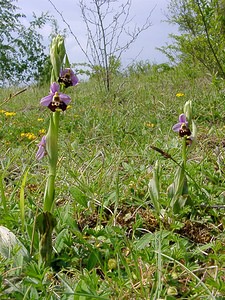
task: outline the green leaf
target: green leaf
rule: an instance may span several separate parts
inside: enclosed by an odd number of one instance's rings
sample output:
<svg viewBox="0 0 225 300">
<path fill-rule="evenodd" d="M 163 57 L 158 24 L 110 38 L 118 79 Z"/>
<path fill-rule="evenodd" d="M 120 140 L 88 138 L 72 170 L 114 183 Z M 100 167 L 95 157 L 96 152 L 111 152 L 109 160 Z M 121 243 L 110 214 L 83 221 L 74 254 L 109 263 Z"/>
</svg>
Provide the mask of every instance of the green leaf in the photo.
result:
<svg viewBox="0 0 225 300">
<path fill-rule="evenodd" d="M 160 178 L 160 167 L 158 162 L 157 160 L 153 171 L 153 178 L 150 180 L 149 185 L 149 191 L 150 197 L 153 203 L 154 207 L 158 214 L 160 213 L 160 205 L 159 200 L 160 190 L 160 186 L 159 182 Z"/>
<path fill-rule="evenodd" d="M 29 261 L 30 256 L 26 248 L 25 247 L 19 240 L 14 233 L 7 228 L 3 226 L 0 226 L 0 253 L 3 257 L 8 258 L 13 258 L 14 262 L 14 266 L 21 266 L 23 262 L 24 259 Z"/>
<path fill-rule="evenodd" d="M 24 230 L 25 218 L 25 200 L 24 193 L 26 182 L 27 176 L 29 169 L 28 167 L 24 174 L 20 190 L 20 209 L 21 219 L 22 227 L 22 231 Z"/>
<path fill-rule="evenodd" d="M 55 245 L 54 246 L 57 252 L 60 252 L 62 249 L 64 245 L 65 238 L 67 237 L 68 233 L 68 229 L 63 229 L 57 236 L 55 241 Z"/>
<path fill-rule="evenodd" d="M 99 260 L 100 260 L 99 257 L 99 253 L 95 250 L 93 250 L 90 255 L 87 263 L 87 268 L 88 270 L 92 270 L 96 265 Z"/>
<path fill-rule="evenodd" d="M 174 182 L 168 187 L 167 194 L 168 192 L 168 197 L 171 198 L 170 206 L 175 214 L 179 213 L 182 208 L 184 207 L 188 200 L 189 204 L 190 204 L 191 199 L 188 194 L 188 184 L 187 179 L 184 168 L 184 162 L 182 162 L 181 166 L 179 166 L 176 172 Z"/>
<path fill-rule="evenodd" d="M 136 242 L 135 246 L 137 250 L 140 250 L 145 248 L 149 246 L 150 242 L 154 239 L 154 237 L 152 233 L 148 233 L 144 235 Z"/>
<path fill-rule="evenodd" d="M 88 199 L 86 195 L 77 187 L 72 187 L 71 186 L 70 191 L 75 201 L 85 208 L 88 208 Z"/>
<path fill-rule="evenodd" d="M 0 186 L 1 200 L 5 213 L 7 209 L 6 199 L 4 187 L 4 183 L 2 182 L 4 182 L 4 178 L 3 173 L 0 177 Z"/>
</svg>

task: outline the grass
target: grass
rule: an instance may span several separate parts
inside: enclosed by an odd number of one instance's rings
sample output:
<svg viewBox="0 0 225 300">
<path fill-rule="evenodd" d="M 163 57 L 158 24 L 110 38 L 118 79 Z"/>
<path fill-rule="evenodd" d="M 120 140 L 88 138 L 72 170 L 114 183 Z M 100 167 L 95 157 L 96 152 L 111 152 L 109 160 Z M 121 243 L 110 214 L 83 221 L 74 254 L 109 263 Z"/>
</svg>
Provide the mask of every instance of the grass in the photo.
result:
<svg viewBox="0 0 225 300">
<path fill-rule="evenodd" d="M 125 76 L 113 79 L 112 92 L 105 94 L 94 79 L 67 90 L 73 100 L 71 106 L 62 116 L 60 123 L 60 140 L 58 170 L 56 182 L 56 205 L 55 216 L 58 222 L 53 235 L 54 259 L 50 269 L 38 263 L 38 235 L 35 229 L 36 216 L 42 209 L 44 187 L 47 175 L 47 158 L 40 162 L 35 160 L 37 145 L 48 126 L 49 111 L 39 106 L 39 100 L 48 93 L 49 87 L 31 87 L 3 105 L 0 115 L 1 129 L 1 180 L 0 225 L 5 226 L 15 234 L 30 254 L 27 259 L 19 256 L 20 248 L 15 248 L 7 257 L 2 254 L 0 262 L 0 299 L 191 299 L 225 299 L 224 214 L 225 197 L 224 164 L 224 106 L 223 81 L 214 81 L 197 70 L 189 70 L 184 66 L 163 69 L 158 66 L 152 66 L 141 70 L 136 66 Z M 175 215 L 171 209 L 167 192 L 168 186 L 173 182 L 177 166 L 173 160 L 165 158 L 149 146 L 155 146 L 170 154 L 176 162 L 181 163 L 181 139 L 171 130 L 188 99 L 193 101 L 193 117 L 197 125 L 198 133 L 197 144 L 189 154 L 186 169 L 192 205 L 186 205 Z M 154 203 L 149 195 L 148 185 L 153 176 L 156 161 L 160 164 L 159 181 L 159 200 L 160 214 L 154 207 Z M 1 101 L 20 89 L 0 89 Z M 4 112 L 15 112 L 15 115 L 8 115 Z M 180 98 L 176 93 L 184 93 Z"/>
</svg>

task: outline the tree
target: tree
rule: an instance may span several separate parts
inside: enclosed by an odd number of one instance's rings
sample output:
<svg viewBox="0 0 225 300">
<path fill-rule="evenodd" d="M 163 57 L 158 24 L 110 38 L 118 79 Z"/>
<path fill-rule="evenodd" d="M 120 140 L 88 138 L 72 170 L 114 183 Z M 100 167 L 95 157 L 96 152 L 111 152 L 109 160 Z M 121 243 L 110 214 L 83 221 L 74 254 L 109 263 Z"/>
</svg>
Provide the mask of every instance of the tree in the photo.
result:
<svg viewBox="0 0 225 300">
<path fill-rule="evenodd" d="M 45 48 L 42 43 L 42 36 L 38 31 L 46 22 L 49 18 L 47 14 L 43 14 L 39 17 L 33 14 L 33 19 L 26 28 L 21 21 L 26 18 L 24 14 L 18 12 L 19 8 L 13 4 L 16 0 L 0 0 L 0 13 L 1 17 L 0 22 L 0 86 L 34 82 L 38 80 L 39 76 L 42 72 L 44 63 L 47 57 L 44 52 Z"/>
<path fill-rule="evenodd" d="M 83 0 L 79 0 L 79 6 L 81 10 L 83 20 L 86 26 L 87 32 L 87 41 L 86 48 L 82 46 L 80 42 L 63 16 L 57 9 L 51 0 L 49 1 L 61 16 L 63 20 L 67 25 L 76 42 L 84 54 L 92 70 L 104 85 L 107 91 L 109 91 L 113 74 L 118 71 L 122 54 L 124 54 L 137 39 L 142 32 L 151 26 L 150 20 L 151 12 L 143 24 L 139 28 L 136 24 L 130 29 L 132 20 L 130 16 L 130 12 L 132 4 L 132 0 L 95 0 L 89 1 Z"/>
<path fill-rule="evenodd" d="M 168 6 L 169 13 L 167 16 L 169 22 L 179 26 L 180 35 L 171 34 L 174 43 L 161 49 L 171 59 L 175 60 L 175 59 L 172 53 L 178 54 L 179 61 L 197 64 L 201 65 L 211 73 L 225 78 L 225 69 L 224 65 L 225 59 L 225 54 L 224 50 L 225 46 L 225 0 L 172 0 Z"/>
</svg>

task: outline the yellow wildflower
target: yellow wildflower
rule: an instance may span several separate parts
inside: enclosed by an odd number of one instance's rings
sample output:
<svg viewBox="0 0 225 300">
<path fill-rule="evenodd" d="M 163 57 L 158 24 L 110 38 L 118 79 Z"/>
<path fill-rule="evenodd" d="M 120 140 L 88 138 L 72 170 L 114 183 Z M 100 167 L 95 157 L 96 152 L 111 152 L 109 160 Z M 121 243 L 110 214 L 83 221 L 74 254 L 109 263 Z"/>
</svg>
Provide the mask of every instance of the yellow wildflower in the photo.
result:
<svg viewBox="0 0 225 300">
<path fill-rule="evenodd" d="M 0 113 L 5 113 L 5 110 L 0 110 Z"/>
<path fill-rule="evenodd" d="M 184 95 L 184 93 L 178 93 L 177 92 L 176 97 L 183 97 Z"/>
<path fill-rule="evenodd" d="M 5 116 L 8 116 L 6 117 L 11 116 L 15 116 L 16 114 L 16 112 L 5 112 L 5 114 L 4 112 Z"/>
<path fill-rule="evenodd" d="M 156 125 L 150 122 L 145 122 L 145 126 L 151 128 L 152 128 Z"/>
<path fill-rule="evenodd" d="M 36 139 L 36 136 L 32 133 L 28 133 L 30 132 L 26 133 L 21 133 L 21 137 L 25 137 L 29 139 L 30 140 Z"/>
<path fill-rule="evenodd" d="M 28 139 L 31 140 L 35 139 L 37 137 L 32 133 L 28 133 L 27 136 Z"/>
<path fill-rule="evenodd" d="M 37 121 L 39 122 L 43 122 L 45 120 L 42 118 L 38 118 Z"/>
<path fill-rule="evenodd" d="M 46 133 L 46 130 L 44 129 L 40 129 L 39 132 L 40 136 L 41 135 Z"/>
</svg>

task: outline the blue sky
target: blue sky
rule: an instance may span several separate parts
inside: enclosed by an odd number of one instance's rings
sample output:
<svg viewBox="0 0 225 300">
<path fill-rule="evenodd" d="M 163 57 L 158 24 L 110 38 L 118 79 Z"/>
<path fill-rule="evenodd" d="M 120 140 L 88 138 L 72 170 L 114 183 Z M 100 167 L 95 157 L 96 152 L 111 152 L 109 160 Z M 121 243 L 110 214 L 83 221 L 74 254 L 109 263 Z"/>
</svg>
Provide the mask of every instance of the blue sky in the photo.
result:
<svg viewBox="0 0 225 300">
<path fill-rule="evenodd" d="M 152 63 L 159 63 L 166 62 L 167 58 L 159 51 L 155 47 L 160 47 L 169 42 L 168 35 L 177 31 L 175 27 L 162 21 L 166 19 L 165 14 L 167 11 L 167 6 L 170 1 L 168 0 L 132 0 L 132 9 L 130 14 L 133 18 L 133 24 L 142 25 L 153 8 L 154 9 L 151 15 L 151 19 L 152 26 L 141 34 L 138 39 L 122 57 L 123 63 L 126 65 L 130 63 L 134 60 L 141 61 L 149 60 Z M 51 0 L 64 17 L 71 27 L 73 32 L 84 46 L 86 43 L 85 26 L 82 20 L 80 10 L 78 4 L 80 0 Z M 32 17 L 32 12 L 39 16 L 43 12 L 48 12 L 56 18 L 61 29 L 66 28 L 66 24 L 62 22 L 61 18 L 54 9 L 48 0 L 18 0 L 17 5 L 28 18 Z M 67 50 L 71 62 L 76 63 L 84 62 L 85 58 L 72 36 L 68 34 L 66 41 Z M 51 26 L 46 26 L 42 32 L 45 37 L 47 44 L 47 38 L 51 31 Z"/>
</svg>

